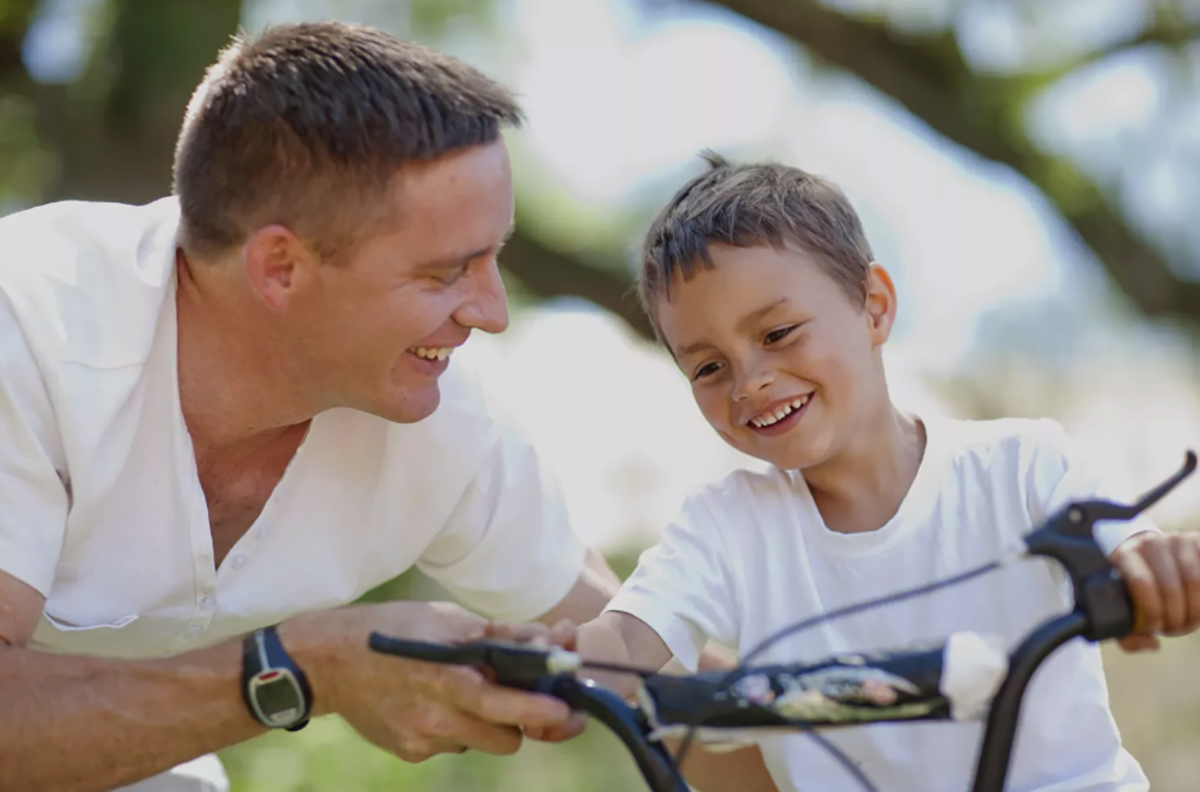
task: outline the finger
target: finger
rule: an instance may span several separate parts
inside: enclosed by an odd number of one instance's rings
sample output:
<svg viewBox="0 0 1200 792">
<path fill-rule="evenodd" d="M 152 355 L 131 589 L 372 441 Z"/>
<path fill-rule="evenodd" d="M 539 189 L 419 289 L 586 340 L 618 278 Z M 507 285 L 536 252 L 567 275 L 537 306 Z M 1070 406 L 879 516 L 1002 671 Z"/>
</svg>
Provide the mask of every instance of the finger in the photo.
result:
<svg viewBox="0 0 1200 792">
<path fill-rule="evenodd" d="M 488 636 L 508 641 L 546 645 L 548 641 L 549 629 L 543 625 L 536 623 L 508 624 L 499 623 L 488 625 Z"/>
<path fill-rule="evenodd" d="M 1143 545 L 1142 554 L 1151 569 L 1162 605 L 1162 614 L 1160 626 L 1155 632 L 1168 633 L 1182 628 L 1187 618 L 1187 606 L 1180 573 L 1177 566 L 1174 549 L 1180 537 L 1159 537 L 1158 541 L 1147 542 Z"/>
<path fill-rule="evenodd" d="M 1135 630 L 1140 633 L 1156 632 L 1161 628 L 1162 610 L 1158 591 L 1151 570 L 1137 549 L 1114 554 L 1113 560 L 1129 590 L 1135 606 Z"/>
<path fill-rule="evenodd" d="M 455 674 L 454 679 L 446 685 L 447 700 L 467 713 L 491 723 L 515 726 L 560 726 L 570 718 L 570 709 L 564 702 L 553 697 L 535 694 L 490 684 L 477 674 L 471 672 L 468 674 Z M 450 671 L 469 671 L 466 669 L 446 669 Z"/>
<path fill-rule="evenodd" d="M 1161 641 L 1155 636 L 1137 633 L 1121 638 L 1118 643 L 1124 651 L 1134 653 L 1144 651 L 1158 650 Z"/>
<path fill-rule="evenodd" d="M 550 635 L 550 640 L 552 644 L 570 650 L 575 649 L 577 638 L 577 626 L 569 620 L 564 619 L 553 626 Z"/>
<path fill-rule="evenodd" d="M 1176 560 L 1182 579 L 1182 583 L 1187 603 L 1187 618 L 1182 628 L 1176 634 L 1189 633 L 1200 627 L 1200 536 L 1193 534 L 1184 534 L 1177 537 L 1180 541 L 1176 556 Z"/>
<path fill-rule="evenodd" d="M 531 729 L 526 729 L 526 737 L 544 742 L 562 742 L 576 737 L 585 731 L 588 721 L 586 715 L 582 713 L 574 713 L 569 721 L 565 725 L 558 727 L 535 727 Z"/>
<path fill-rule="evenodd" d="M 410 717 L 409 726 L 417 730 L 417 739 L 435 753 L 460 753 L 469 748 L 496 755 L 509 755 L 519 750 L 522 739 L 520 731 L 513 727 L 484 722 L 478 718 L 453 707 L 432 704 Z"/>
</svg>

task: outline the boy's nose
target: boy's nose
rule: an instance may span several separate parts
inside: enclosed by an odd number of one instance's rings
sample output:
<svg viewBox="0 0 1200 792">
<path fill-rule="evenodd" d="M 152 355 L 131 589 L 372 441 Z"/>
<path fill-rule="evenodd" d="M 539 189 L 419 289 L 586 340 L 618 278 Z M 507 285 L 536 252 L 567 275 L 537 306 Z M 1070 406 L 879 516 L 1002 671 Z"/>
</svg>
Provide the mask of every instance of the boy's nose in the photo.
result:
<svg viewBox="0 0 1200 792">
<path fill-rule="evenodd" d="M 771 385 L 774 376 L 769 371 L 761 370 L 739 377 L 735 382 L 733 397 L 735 401 L 744 401 L 752 398 Z"/>
</svg>

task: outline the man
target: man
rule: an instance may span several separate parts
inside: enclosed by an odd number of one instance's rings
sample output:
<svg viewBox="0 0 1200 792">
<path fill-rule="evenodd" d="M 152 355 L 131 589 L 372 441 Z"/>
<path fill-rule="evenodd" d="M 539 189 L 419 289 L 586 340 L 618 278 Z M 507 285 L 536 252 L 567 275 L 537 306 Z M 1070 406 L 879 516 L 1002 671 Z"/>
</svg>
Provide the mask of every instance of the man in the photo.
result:
<svg viewBox="0 0 1200 792">
<path fill-rule="evenodd" d="M 337 712 L 369 740 L 409 761 L 468 748 L 510 754 L 525 734 L 560 740 L 580 728 L 561 702 L 492 686 L 469 669 L 405 662 L 368 651 L 371 631 L 436 641 L 459 641 L 485 634 L 487 622 L 457 605 L 408 603 L 340 607 L 415 564 L 476 611 L 507 622 L 585 620 L 597 614 L 615 588 L 615 577 L 571 532 L 554 486 L 530 449 L 497 425 L 474 383 L 449 366 L 451 353 L 476 329 L 499 333 L 508 319 L 496 257 L 514 221 L 511 176 L 501 128 L 520 119 L 511 94 L 461 62 L 364 27 L 325 23 L 280 27 L 224 51 L 190 102 L 175 155 L 175 196 L 142 207 L 66 201 L 0 220 L 0 726 L 0 789 L 106 790 L 140 781 L 275 727 L 297 729 L 312 715 Z"/>
</svg>

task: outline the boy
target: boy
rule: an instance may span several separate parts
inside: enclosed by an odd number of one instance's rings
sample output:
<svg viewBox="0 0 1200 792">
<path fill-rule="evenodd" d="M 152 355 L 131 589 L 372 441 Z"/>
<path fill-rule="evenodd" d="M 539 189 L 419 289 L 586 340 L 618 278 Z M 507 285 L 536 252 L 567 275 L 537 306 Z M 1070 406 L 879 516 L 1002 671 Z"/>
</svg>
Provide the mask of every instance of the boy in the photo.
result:
<svg viewBox="0 0 1200 792">
<path fill-rule="evenodd" d="M 905 414 L 890 402 L 881 353 L 893 325 L 898 300 L 889 274 L 873 258 L 856 214 L 837 187 L 796 169 L 773 165 L 734 166 L 710 154 L 711 169 L 682 188 L 654 222 L 646 242 L 640 287 L 643 303 L 710 425 L 732 446 L 774 466 L 766 474 L 739 471 L 690 499 L 602 616 L 579 629 L 578 644 L 583 655 L 657 668 L 673 657 L 693 669 L 701 646 L 710 638 L 746 652 L 777 628 L 834 608 L 953 575 L 1000 556 L 1065 501 L 1097 494 L 1097 484 L 1080 470 L 1060 425 L 1048 420 L 947 421 Z M 1122 747 L 1109 707 L 1098 647 L 1078 639 L 1059 650 L 1038 673 L 1027 696 L 1008 788 L 1044 792 L 1130 792 L 1149 788 L 1140 766 Z M 1070 606 L 1069 590 L 1059 568 L 1030 560 L 936 594 L 828 623 L 778 644 L 756 662 L 788 662 L 938 639 L 960 630 L 996 633 L 1015 645 L 1035 623 Z M 1178 635 L 1200 623 L 1200 551 L 1195 536 L 1165 536 L 1141 520 L 1100 525 L 1098 538 L 1131 585 L 1145 630 L 1123 641 L 1128 650 L 1155 648 L 1158 634 Z M 825 734 L 884 789 L 897 792 L 959 792 L 968 787 L 983 728 L 979 723 L 922 723 L 859 727 Z M 767 738 L 760 746 L 765 766 L 746 770 L 746 787 L 819 790 L 851 789 L 855 781 L 812 741 L 797 735 Z"/>
</svg>

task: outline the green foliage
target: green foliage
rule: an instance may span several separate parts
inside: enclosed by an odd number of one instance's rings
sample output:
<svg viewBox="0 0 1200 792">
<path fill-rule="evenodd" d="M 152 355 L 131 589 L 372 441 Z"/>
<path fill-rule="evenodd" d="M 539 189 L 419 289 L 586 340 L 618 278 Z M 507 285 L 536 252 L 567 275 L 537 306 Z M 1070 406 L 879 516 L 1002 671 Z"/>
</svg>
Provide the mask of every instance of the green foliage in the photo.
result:
<svg viewBox="0 0 1200 792">
<path fill-rule="evenodd" d="M 417 40 L 429 42 L 435 41 L 453 32 L 455 28 L 461 25 L 468 25 L 475 29 L 487 27 L 489 20 L 493 19 L 494 0 L 408 0 L 410 30 L 409 34 Z"/>
<path fill-rule="evenodd" d="M 59 162 L 54 153 L 40 144 L 35 127 L 35 110 L 29 100 L 21 96 L 0 94 L 0 205 L 11 202 L 15 204 L 25 203 L 43 194 L 51 183 L 57 178 Z"/>
</svg>

